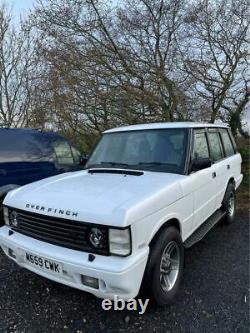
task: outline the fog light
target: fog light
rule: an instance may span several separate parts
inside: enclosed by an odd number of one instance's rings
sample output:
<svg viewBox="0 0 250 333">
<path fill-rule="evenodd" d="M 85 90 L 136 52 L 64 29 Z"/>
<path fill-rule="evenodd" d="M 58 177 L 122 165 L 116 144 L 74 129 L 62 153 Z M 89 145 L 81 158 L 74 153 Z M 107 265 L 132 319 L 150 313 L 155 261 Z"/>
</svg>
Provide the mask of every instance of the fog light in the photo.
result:
<svg viewBox="0 0 250 333">
<path fill-rule="evenodd" d="M 81 275 L 82 284 L 89 287 L 96 289 L 99 289 L 99 283 L 98 279 L 91 277 L 83 275 Z"/>
</svg>

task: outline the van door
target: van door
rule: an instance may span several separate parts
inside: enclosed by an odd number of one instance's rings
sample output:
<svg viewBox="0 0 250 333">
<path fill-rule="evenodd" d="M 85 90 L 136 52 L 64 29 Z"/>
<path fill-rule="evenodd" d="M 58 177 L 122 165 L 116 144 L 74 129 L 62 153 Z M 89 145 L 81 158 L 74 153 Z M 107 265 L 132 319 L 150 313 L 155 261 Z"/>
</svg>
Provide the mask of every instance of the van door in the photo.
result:
<svg viewBox="0 0 250 333">
<path fill-rule="evenodd" d="M 213 164 L 212 166 L 199 171 L 193 172 L 190 175 L 191 182 L 193 186 L 193 198 L 194 202 L 193 225 L 195 229 L 207 219 L 215 210 L 216 196 L 215 166 Z M 192 159 L 199 159 L 210 158 L 207 136 L 205 129 L 193 129 L 193 144 Z"/>
</svg>

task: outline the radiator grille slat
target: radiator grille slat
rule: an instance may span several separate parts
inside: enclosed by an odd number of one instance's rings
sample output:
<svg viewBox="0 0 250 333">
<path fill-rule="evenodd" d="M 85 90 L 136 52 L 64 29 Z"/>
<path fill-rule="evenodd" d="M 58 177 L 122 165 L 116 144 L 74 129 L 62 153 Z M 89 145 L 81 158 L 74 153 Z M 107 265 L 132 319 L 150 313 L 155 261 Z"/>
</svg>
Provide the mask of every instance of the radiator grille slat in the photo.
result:
<svg viewBox="0 0 250 333">
<path fill-rule="evenodd" d="M 20 217 L 19 220 L 22 224 L 31 226 L 35 226 L 38 228 L 40 227 L 49 231 L 51 231 L 51 222 L 50 224 L 45 221 L 44 222 L 40 221 L 39 222 L 34 219 L 34 220 L 23 218 L 25 217 Z M 72 231 L 72 227 L 66 226 L 68 227 L 62 226 L 58 226 L 60 225 L 53 224 L 53 232 L 68 234 L 69 231 Z M 79 227 L 77 228 L 74 227 L 74 230 L 79 232 L 80 233 L 84 230 L 84 232 L 87 232 L 88 228 L 85 229 Z"/>
<path fill-rule="evenodd" d="M 40 236 L 51 238 L 51 237 L 55 239 L 56 240 L 65 240 L 67 243 L 70 239 L 71 238 L 66 236 L 68 235 L 64 233 L 63 236 L 61 233 L 55 232 L 48 233 L 50 232 L 46 231 L 40 227 L 37 227 L 36 225 L 36 231 L 39 232 Z M 28 232 L 34 232 L 34 227 L 33 227 L 29 225 L 25 224 L 21 221 L 19 228 L 21 230 Z M 79 235 L 76 240 L 72 238 L 72 242 L 73 240 L 76 244 L 80 243 L 78 244 L 86 243 L 84 238 L 82 235 L 80 240 Z"/>
<path fill-rule="evenodd" d="M 72 229 L 72 228 L 81 230 L 85 228 L 86 228 L 87 230 L 88 226 L 84 225 L 84 223 L 76 221 L 68 220 L 57 218 L 53 219 L 53 220 L 48 217 L 48 219 L 45 215 L 42 219 L 40 216 L 42 215 L 36 216 L 35 214 L 31 216 L 32 215 L 26 215 L 22 213 L 18 213 L 20 217 L 20 218 L 25 219 L 25 220 L 39 223 L 39 221 L 44 224 L 49 224 L 50 226 L 51 222 L 52 222 L 54 226 L 59 226 L 57 227 L 63 228 L 63 227 L 67 229 L 67 228 Z M 73 225 L 71 224 L 74 223 Z"/>
</svg>

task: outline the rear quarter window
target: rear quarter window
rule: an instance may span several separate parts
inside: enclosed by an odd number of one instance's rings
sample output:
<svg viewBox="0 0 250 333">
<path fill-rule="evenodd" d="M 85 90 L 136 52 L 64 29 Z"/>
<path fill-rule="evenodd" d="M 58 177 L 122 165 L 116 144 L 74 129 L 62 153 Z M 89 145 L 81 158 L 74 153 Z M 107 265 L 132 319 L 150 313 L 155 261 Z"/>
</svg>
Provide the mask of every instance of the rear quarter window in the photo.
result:
<svg viewBox="0 0 250 333">
<path fill-rule="evenodd" d="M 235 153 L 233 145 L 228 132 L 227 129 L 221 129 L 221 135 L 224 147 L 225 153 L 227 157 L 230 156 L 231 156 Z"/>
</svg>

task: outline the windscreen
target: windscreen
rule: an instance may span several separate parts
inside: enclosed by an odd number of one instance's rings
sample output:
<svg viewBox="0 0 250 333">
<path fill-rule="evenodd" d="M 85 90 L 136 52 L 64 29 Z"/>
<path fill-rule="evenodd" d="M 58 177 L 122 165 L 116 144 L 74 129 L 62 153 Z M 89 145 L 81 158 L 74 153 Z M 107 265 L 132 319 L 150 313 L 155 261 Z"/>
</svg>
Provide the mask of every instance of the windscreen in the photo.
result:
<svg viewBox="0 0 250 333">
<path fill-rule="evenodd" d="M 108 133 L 104 134 L 89 160 L 85 168 L 102 167 L 109 167 L 126 168 L 151 171 L 176 173 L 180 174 L 184 173 L 187 145 L 187 137 L 188 133 L 187 129 L 155 129 L 151 130 L 128 131 Z"/>
</svg>

